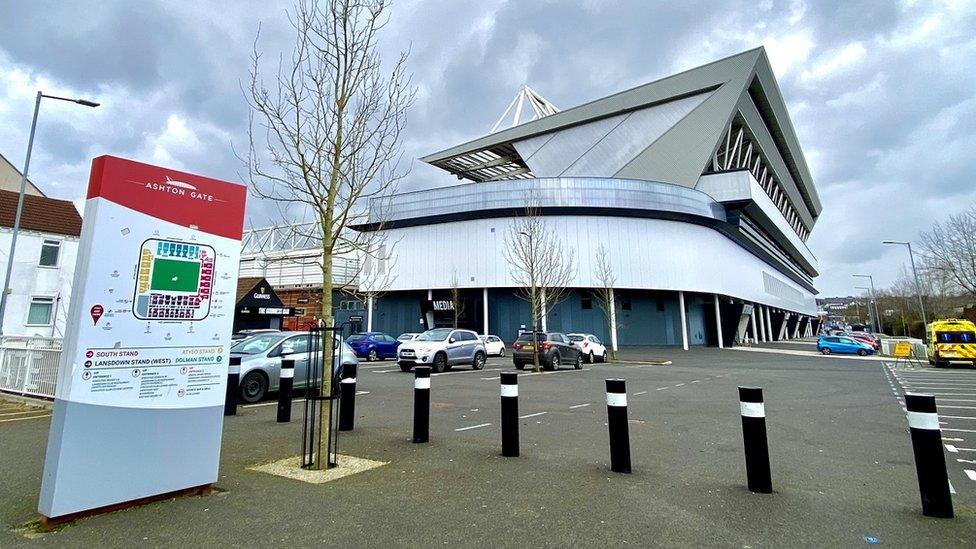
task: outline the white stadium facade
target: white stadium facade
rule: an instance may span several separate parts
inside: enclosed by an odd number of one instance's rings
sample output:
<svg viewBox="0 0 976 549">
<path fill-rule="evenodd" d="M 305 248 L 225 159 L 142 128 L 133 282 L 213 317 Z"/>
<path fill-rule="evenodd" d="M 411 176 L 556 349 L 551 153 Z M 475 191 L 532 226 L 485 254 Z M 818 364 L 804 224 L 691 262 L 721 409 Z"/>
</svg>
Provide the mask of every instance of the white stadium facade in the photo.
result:
<svg viewBox="0 0 976 549">
<path fill-rule="evenodd" d="M 759 341 L 788 339 L 816 332 L 817 261 L 805 243 L 823 209 L 765 52 L 761 47 L 560 112 L 553 110 L 531 120 L 425 157 L 421 160 L 453 174 L 461 184 L 403 193 L 370 205 L 370 219 L 354 230 L 379 231 L 389 246 L 388 259 L 373 262 L 363 280 L 383 280 L 366 289 L 364 328 L 393 335 L 453 324 L 455 314 L 444 306 L 456 285 L 463 296 L 460 325 L 510 341 L 532 324 L 529 304 L 519 297 L 504 250 L 514 219 L 527 213 L 529 205 L 575 254 L 576 270 L 568 297 L 544 312 L 543 330 L 593 333 L 614 346 L 651 345 L 728 345 L 748 339 Z M 615 271 L 615 319 L 610 327 L 594 295 L 596 250 L 604 246 Z"/>
</svg>

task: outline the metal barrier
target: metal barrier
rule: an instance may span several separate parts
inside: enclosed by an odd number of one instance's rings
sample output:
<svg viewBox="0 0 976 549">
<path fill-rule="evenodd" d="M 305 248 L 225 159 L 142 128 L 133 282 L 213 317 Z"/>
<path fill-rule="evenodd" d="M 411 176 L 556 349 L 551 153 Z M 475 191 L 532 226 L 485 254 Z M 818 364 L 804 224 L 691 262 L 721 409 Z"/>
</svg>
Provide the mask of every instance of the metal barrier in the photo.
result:
<svg viewBox="0 0 976 549">
<path fill-rule="evenodd" d="M 58 338 L 28 337 L 19 336 L 7 336 L 0 339 L 0 390 L 30 396 L 54 398 L 62 349 L 62 340 Z"/>
</svg>

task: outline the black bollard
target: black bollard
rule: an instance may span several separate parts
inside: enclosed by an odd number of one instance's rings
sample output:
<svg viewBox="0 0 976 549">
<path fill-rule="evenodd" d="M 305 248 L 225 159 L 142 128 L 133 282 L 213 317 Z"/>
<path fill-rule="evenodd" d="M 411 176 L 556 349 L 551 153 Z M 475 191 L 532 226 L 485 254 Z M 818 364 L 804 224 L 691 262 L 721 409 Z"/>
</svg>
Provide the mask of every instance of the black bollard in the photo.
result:
<svg viewBox="0 0 976 549">
<path fill-rule="evenodd" d="M 943 447 L 935 397 L 929 394 L 905 393 L 905 400 L 922 506 L 923 515 L 940 518 L 953 518 L 954 514 L 943 451 Z"/>
<path fill-rule="evenodd" d="M 754 387 L 738 386 L 742 424 L 748 489 L 753 492 L 762 493 L 772 493 L 771 476 L 765 420 L 763 393 L 761 387 Z"/>
<path fill-rule="evenodd" d="M 235 357 L 231 356 L 229 360 L 227 384 L 225 398 L 225 403 L 224 416 L 236 416 L 237 410 L 238 394 L 240 390 L 240 373 L 241 357 Z"/>
<path fill-rule="evenodd" d="M 295 361 L 292 359 L 282 359 L 280 368 L 277 419 L 277 423 L 289 423 L 291 418 L 292 392 L 294 380 L 294 371 Z"/>
<path fill-rule="evenodd" d="M 501 411 L 502 455 L 506 457 L 519 457 L 518 393 L 518 376 L 516 372 L 502 372 L 500 375 Z"/>
<path fill-rule="evenodd" d="M 417 366 L 415 369 L 414 398 L 415 402 L 414 408 L 413 437 L 413 443 L 425 443 L 429 441 L 429 418 L 430 396 L 430 376 L 431 368 L 426 366 Z"/>
<path fill-rule="evenodd" d="M 342 369 L 340 386 L 341 385 L 339 420 L 339 431 L 352 431 L 354 428 L 355 414 L 355 402 L 357 387 L 357 365 L 353 364 L 345 364 Z"/>
<path fill-rule="evenodd" d="M 620 473 L 631 473 L 631 462 L 629 440 L 629 433 L 625 379 L 606 379 L 606 393 L 611 464 L 611 470 Z"/>
</svg>

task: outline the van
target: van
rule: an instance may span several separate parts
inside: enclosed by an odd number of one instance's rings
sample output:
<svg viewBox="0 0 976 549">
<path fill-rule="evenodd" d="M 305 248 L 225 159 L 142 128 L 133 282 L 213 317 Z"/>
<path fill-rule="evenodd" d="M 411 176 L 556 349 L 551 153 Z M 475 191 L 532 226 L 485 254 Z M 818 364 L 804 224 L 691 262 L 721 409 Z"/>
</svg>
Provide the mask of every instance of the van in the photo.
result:
<svg viewBox="0 0 976 549">
<path fill-rule="evenodd" d="M 937 367 L 947 366 L 950 362 L 964 362 L 976 365 L 976 324 L 970 321 L 951 318 L 942 320 L 936 320 L 928 325 L 926 333 L 928 357 L 929 363 Z"/>
</svg>

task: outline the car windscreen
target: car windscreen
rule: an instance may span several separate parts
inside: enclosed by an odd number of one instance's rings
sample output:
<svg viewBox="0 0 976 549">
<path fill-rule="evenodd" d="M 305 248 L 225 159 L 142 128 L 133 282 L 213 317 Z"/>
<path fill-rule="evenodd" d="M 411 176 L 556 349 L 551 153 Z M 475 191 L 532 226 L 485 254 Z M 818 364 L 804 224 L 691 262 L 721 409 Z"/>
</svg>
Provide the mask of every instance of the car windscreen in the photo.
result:
<svg viewBox="0 0 976 549">
<path fill-rule="evenodd" d="M 938 343 L 972 343 L 976 342 L 976 335 L 974 332 L 964 331 L 959 331 L 955 332 L 936 332 L 936 339 Z"/>
<path fill-rule="evenodd" d="M 419 335 L 415 340 L 422 341 L 445 341 L 453 330 L 450 328 L 439 328 L 435 329 L 429 330 Z"/>
<path fill-rule="evenodd" d="M 346 341 L 349 342 L 361 341 L 365 340 L 367 336 L 362 334 L 353 334 L 348 337 Z"/>
<path fill-rule="evenodd" d="M 402 334 L 396 339 L 399 341 L 408 341 L 413 339 L 415 335 L 411 334 Z"/>
<path fill-rule="evenodd" d="M 583 336 L 575 335 L 567 335 L 569 336 L 565 336 L 572 342 L 579 342 L 584 340 L 585 339 Z"/>
<path fill-rule="evenodd" d="M 530 331 L 519 335 L 517 341 L 525 342 L 529 342 L 533 341 L 533 335 Z M 537 336 L 537 341 L 547 341 L 547 334 L 538 333 Z"/>
<path fill-rule="evenodd" d="M 233 353 L 249 355 L 263 353 L 276 344 L 289 334 L 282 333 L 271 333 L 252 336 L 241 341 L 232 346 L 231 351 Z"/>
</svg>

